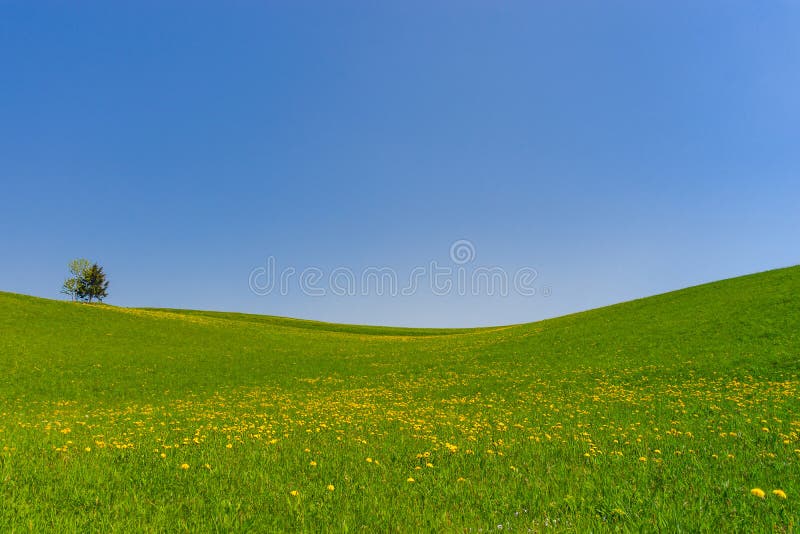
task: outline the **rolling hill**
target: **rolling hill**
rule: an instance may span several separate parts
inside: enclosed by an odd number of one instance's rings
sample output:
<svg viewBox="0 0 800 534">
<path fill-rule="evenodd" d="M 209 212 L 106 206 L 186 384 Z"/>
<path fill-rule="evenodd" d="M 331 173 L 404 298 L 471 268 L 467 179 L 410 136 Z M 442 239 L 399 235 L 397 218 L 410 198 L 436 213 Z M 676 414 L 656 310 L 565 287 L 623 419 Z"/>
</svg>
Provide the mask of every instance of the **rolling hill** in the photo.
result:
<svg viewBox="0 0 800 534">
<path fill-rule="evenodd" d="M 477 329 L 415 329 L 344 325 L 235 313 L 85 305 L 0 292 L 0 527 L 3 531 L 214 530 L 397 531 L 532 530 L 796 530 L 800 489 L 800 266 L 721 281 L 536 323 Z"/>
</svg>

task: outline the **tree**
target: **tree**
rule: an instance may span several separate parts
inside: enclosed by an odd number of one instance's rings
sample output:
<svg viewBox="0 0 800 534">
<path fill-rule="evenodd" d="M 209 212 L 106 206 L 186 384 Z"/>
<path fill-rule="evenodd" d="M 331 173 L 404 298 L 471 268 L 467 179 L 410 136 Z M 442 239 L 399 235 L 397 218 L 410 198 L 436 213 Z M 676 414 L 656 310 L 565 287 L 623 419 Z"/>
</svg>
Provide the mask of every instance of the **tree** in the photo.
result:
<svg viewBox="0 0 800 534">
<path fill-rule="evenodd" d="M 68 295 L 75 301 L 78 297 L 79 281 L 84 278 L 86 273 L 92 265 L 88 260 L 83 258 L 79 258 L 71 261 L 68 265 L 69 274 L 73 275 L 65 280 L 62 286 L 61 292 Z"/>
<path fill-rule="evenodd" d="M 66 279 L 62 286 L 61 292 L 65 294 L 70 295 L 73 301 L 79 300 L 91 302 L 94 299 L 101 301 L 107 296 L 108 282 L 102 268 L 96 263 L 92 263 L 88 260 L 83 258 L 79 258 L 71 261 L 68 265 L 69 272 L 72 276 Z"/>
<path fill-rule="evenodd" d="M 76 295 L 80 300 L 87 300 L 90 304 L 93 298 L 100 301 L 108 295 L 107 291 L 109 283 L 106 278 L 103 268 L 96 263 L 94 263 L 84 272 L 82 277 L 78 279 Z"/>
</svg>

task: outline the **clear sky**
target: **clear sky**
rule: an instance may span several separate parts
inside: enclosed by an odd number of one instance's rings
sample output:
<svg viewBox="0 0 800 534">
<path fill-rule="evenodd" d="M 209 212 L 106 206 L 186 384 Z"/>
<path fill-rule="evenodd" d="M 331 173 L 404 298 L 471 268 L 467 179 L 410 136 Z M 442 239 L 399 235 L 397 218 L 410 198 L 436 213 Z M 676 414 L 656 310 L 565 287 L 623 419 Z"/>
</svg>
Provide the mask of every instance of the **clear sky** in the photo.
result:
<svg viewBox="0 0 800 534">
<path fill-rule="evenodd" d="M 336 2 L 170 2 L 0 2 L 0 289 L 57 299 L 69 259 L 82 256 L 98 261 L 110 275 L 110 304 L 231 310 L 348 322 L 425 326 L 465 326 L 526 322 L 719 279 L 800 263 L 800 5 L 796 2 L 494 2 Z M 521 267 L 535 270 L 535 294 L 433 291 L 427 281 L 433 263 L 471 277 L 479 267 L 497 267 L 512 277 Z M 275 259 L 276 270 L 316 268 L 321 277 L 313 287 L 331 286 L 331 273 L 352 272 L 359 294 L 308 296 L 295 277 L 284 292 L 252 291 L 252 272 L 261 288 L 269 256 Z M 413 294 L 381 295 L 360 282 L 368 267 L 391 268 L 404 287 L 417 266 L 427 269 Z M 476 254 L 460 265 L 450 257 L 451 243 L 467 239 Z"/>
</svg>

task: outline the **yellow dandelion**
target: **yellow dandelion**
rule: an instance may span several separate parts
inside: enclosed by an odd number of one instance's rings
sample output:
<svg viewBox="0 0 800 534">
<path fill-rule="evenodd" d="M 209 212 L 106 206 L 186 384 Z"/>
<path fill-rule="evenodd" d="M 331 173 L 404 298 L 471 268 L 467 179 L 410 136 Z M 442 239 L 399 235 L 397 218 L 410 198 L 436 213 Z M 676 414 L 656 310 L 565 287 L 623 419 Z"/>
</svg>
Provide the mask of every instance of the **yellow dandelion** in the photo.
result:
<svg viewBox="0 0 800 534">
<path fill-rule="evenodd" d="M 426 467 L 431 468 L 435 467 L 433 466 L 435 465 L 429 462 L 427 462 L 426 465 Z"/>
<path fill-rule="evenodd" d="M 644 462 L 648 461 L 647 460 L 647 458 L 643 456 L 639 458 L 639 461 Z"/>
<path fill-rule="evenodd" d="M 315 467 L 317 466 L 317 462 L 312 460 L 312 462 L 311 460 L 309 464 L 311 467 Z"/>
<path fill-rule="evenodd" d="M 408 477 L 407 480 L 408 483 L 414 483 L 415 481 L 415 479 L 411 477 Z"/>
<path fill-rule="evenodd" d="M 299 495 L 299 491 L 297 490 L 292 490 L 291 492 L 290 490 L 290 495 L 295 497 Z"/>
<path fill-rule="evenodd" d="M 782 499 L 787 499 L 787 495 L 786 494 L 783 490 L 779 489 L 773 489 L 772 494 Z"/>
<path fill-rule="evenodd" d="M 336 490 L 335 489 L 334 485 L 330 484 L 327 486 L 327 490 L 332 492 L 332 491 Z"/>
<path fill-rule="evenodd" d="M 166 453 L 161 453 L 160 456 L 162 459 L 166 458 L 167 454 L 166 456 Z"/>
<path fill-rule="evenodd" d="M 227 443 L 226 448 L 228 449 L 230 449 L 234 446 L 230 443 Z"/>
<path fill-rule="evenodd" d="M 373 462 L 373 459 L 371 457 L 367 457 L 366 460 L 366 462 L 371 463 Z"/>
<path fill-rule="evenodd" d="M 765 493 L 762 489 L 758 488 L 754 488 L 750 490 L 751 495 L 755 496 L 759 498 L 764 499 L 765 497 Z"/>
<path fill-rule="evenodd" d="M 91 447 L 85 447 L 85 452 L 91 452 L 92 448 L 91 450 Z"/>
<path fill-rule="evenodd" d="M 180 465 L 180 469 L 184 470 L 188 470 L 190 466 L 186 463 L 184 463 Z"/>
</svg>

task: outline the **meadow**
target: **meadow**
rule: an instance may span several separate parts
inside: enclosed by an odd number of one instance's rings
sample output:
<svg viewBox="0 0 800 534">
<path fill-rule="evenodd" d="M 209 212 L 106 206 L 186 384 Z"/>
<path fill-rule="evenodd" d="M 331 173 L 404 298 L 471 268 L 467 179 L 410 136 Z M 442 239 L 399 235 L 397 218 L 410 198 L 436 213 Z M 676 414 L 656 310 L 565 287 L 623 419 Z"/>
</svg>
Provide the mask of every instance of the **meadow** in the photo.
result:
<svg viewBox="0 0 800 534">
<path fill-rule="evenodd" d="M 717 282 L 537 323 L 465 330 L 413 329 L 339 325 L 245 314 L 85 305 L 0 292 L 0 532 L 145 531 L 513 531 L 797 531 L 800 502 L 800 266 Z"/>
</svg>

